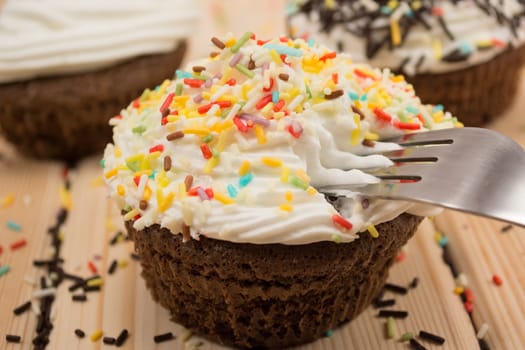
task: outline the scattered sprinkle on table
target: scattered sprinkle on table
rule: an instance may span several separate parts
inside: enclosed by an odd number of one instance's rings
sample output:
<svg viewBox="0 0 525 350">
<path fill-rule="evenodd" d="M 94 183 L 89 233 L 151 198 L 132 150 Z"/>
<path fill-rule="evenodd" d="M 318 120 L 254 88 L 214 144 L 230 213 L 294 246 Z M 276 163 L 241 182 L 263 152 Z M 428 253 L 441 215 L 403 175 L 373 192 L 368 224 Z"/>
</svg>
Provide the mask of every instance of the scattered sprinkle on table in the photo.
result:
<svg viewBox="0 0 525 350">
<path fill-rule="evenodd" d="M 10 266 L 8 265 L 3 265 L 5 266 L 0 266 L 0 276 L 2 276 L 6 274 L 10 271 Z"/>
<path fill-rule="evenodd" d="M 427 348 L 425 347 L 414 338 L 411 338 L 409 341 L 412 348 L 416 350 L 427 350 Z"/>
<path fill-rule="evenodd" d="M 503 280 L 502 279 L 499 275 L 495 274 L 492 277 L 492 281 L 493 281 L 495 285 L 500 286 L 503 284 Z"/>
<path fill-rule="evenodd" d="M 14 194 L 10 193 L 9 193 L 2 198 L 1 202 L 0 202 L 2 207 L 6 208 L 13 204 L 15 198 Z"/>
<path fill-rule="evenodd" d="M 11 243 L 10 245 L 10 249 L 12 250 L 16 250 L 21 248 L 25 246 L 27 243 L 26 239 L 22 238 L 22 239 L 17 240 Z"/>
<path fill-rule="evenodd" d="M 117 347 L 122 346 L 127 339 L 129 335 L 129 333 L 127 329 L 123 329 L 116 339 L 116 343 L 115 344 Z"/>
<path fill-rule="evenodd" d="M 91 334 L 90 338 L 92 342 L 95 342 L 99 340 L 103 335 L 103 331 L 102 330 L 98 330 Z"/>
<path fill-rule="evenodd" d="M 114 345 L 116 343 L 116 339 L 112 337 L 103 337 L 103 343 L 107 345 Z"/>
<path fill-rule="evenodd" d="M 10 343 L 20 343 L 21 339 L 21 336 L 8 334 L 6 336 L 6 341 Z"/>
<path fill-rule="evenodd" d="M 414 334 L 411 332 L 407 332 L 405 333 L 401 336 L 400 341 L 405 342 L 403 341 L 408 341 L 414 338 Z"/>
<path fill-rule="evenodd" d="M 480 328 L 476 335 L 477 338 L 479 339 L 483 339 L 488 331 L 489 329 L 489 327 L 487 323 L 483 323 Z"/>
<path fill-rule="evenodd" d="M 392 292 L 395 293 L 405 295 L 403 294 L 407 294 L 408 291 L 406 287 L 405 287 L 390 283 L 386 283 L 384 287 L 384 289 Z"/>
<path fill-rule="evenodd" d="M 166 332 L 168 333 L 165 333 L 157 335 L 154 336 L 154 341 L 155 343 L 159 343 L 175 339 L 174 335 L 170 332 Z"/>
<path fill-rule="evenodd" d="M 6 227 L 11 230 L 16 232 L 20 232 L 22 230 L 22 226 L 18 223 L 14 221 L 10 220 L 9 219 L 6 223 Z"/>
<path fill-rule="evenodd" d="M 80 329 L 75 329 L 74 333 L 75 333 L 76 336 L 80 338 L 84 338 L 85 336 L 85 332 Z"/>
<path fill-rule="evenodd" d="M 393 317 L 388 317 L 386 321 L 386 335 L 388 339 L 393 339 L 396 335 L 397 332 L 396 329 L 395 321 Z"/>
<path fill-rule="evenodd" d="M 500 229 L 500 230 L 501 233 L 505 233 L 512 229 L 513 227 L 513 225 L 509 224 L 504 226 Z"/>
<path fill-rule="evenodd" d="M 31 301 L 28 301 L 23 304 L 17 307 L 13 310 L 13 312 L 15 315 L 19 315 L 27 311 L 31 308 Z"/>
<path fill-rule="evenodd" d="M 408 315 L 408 311 L 388 310 L 380 310 L 378 316 L 379 317 L 385 317 L 402 318 L 406 318 Z"/>
<path fill-rule="evenodd" d="M 380 308 L 387 307 L 395 305 L 396 302 L 395 299 L 381 299 L 383 300 L 378 300 L 374 301 L 373 306 L 376 308 Z"/>
<path fill-rule="evenodd" d="M 444 338 L 438 335 L 422 330 L 420 330 L 419 335 L 419 337 L 426 340 L 431 342 L 435 344 L 441 345 L 444 344 L 445 340 Z"/>
</svg>

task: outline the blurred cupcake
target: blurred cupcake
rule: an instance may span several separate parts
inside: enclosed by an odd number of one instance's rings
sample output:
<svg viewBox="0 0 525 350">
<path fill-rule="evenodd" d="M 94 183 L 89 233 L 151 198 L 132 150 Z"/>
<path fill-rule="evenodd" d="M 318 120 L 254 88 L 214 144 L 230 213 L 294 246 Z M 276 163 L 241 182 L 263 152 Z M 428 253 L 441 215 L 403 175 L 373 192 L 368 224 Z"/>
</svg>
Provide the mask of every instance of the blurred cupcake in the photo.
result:
<svg viewBox="0 0 525 350">
<path fill-rule="evenodd" d="M 119 113 L 121 106 L 140 95 L 144 88 L 158 85 L 165 79 L 173 76 L 182 59 L 186 49 L 186 39 L 190 34 L 196 14 L 189 0 L 81 1 L 70 2 L 51 0 L 42 1 L 26 0 L 22 1 L 8 1 L 0 13 L 0 131 L 21 152 L 31 156 L 72 160 L 102 150 L 111 137 L 111 131 L 107 121 Z M 140 97 L 135 103 L 140 104 Z"/>
<path fill-rule="evenodd" d="M 353 0 L 326 1 L 322 0 L 297 0 L 290 3 L 288 20 L 289 30 L 292 36 L 318 40 L 338 50 L 351 53 L 355 61 L 367 61 L 374 66 L 387 67 L 396 72 L 403 73 L 414 86 L 423 102 L 434 104 L 442 103 L 453 113 L 459 116 L 466 125 L 478 126 L 501 114 L 511 103 L 517 90 L 519 74 L 525 52 L 524 3 L 516 0 L 501 1 L 435 0 L 383 1 Z"/>
</svg>

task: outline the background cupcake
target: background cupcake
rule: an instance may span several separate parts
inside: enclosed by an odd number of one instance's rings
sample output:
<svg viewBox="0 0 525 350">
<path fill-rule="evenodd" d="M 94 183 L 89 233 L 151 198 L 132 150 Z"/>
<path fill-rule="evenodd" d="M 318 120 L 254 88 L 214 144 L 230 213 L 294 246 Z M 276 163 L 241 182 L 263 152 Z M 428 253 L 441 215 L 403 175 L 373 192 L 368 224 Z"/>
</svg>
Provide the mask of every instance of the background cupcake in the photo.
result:
<svg viewBox="0 0 525 350">
<path fill-rule="evenodd" d="M 356 192 L 349 192 L 346 197 L 326 196 L 315 189 L 319 186 L 346 183 L 365 185 L 379 181 L 362 169 L 383 168 L 393 164 L 385 156 L 367 154 L 396 149 L 397 145 L 378 141 L 383 137 L 402 134 L 409 131 L 454 127 L 458 122 L 447 112 L 434 112 L 431 106 L 423 106 L 403 77 L 362 64 L 352 64 L 349 56 L 300 40 L 292 41 L 285 38 L 261 40 L 249 32 L 239 37 L 212 38 L 213 49 L 207 58 L 193 62 L 178 73 L 176 80 L 163 83 L 158 90 L 145 92 L 142 107 L 131 104 L 110 122 L 114 125 L 114 144 L 109 144 L 104 155 L 104 175 L 112 196 L 123 212 L 128 231 L 141 258 L 142 274 L 155 299 L 170 311 L 173 320 L 195 332 L 216 341 L 240 347 L 287 347 L 311 341 L 360 314 L 382 288 L 397 251 L 412 236 L 422 216 L 431 212 L 428 207 L 410 203 L 364 199 Z"/>
<path fill-rule="evenodd" d="M 129 1 L 73 1 L 7 1 L 0 13 L 0 127 L 6 138 L 22 152 L 31 156 L 58 158 L 70 160 L 101 150 L 111 137 L 111 130 L 107 124 L 109 119 L 118 113 L 122 105 L 137 97 L 136 104 L 140 103 L 140 93 L 147 87 L 154 87 L 173 75 L 181 61 L 186 48 L 185 38 L 189 36 L 196 14 L 190 1 L 181 0 Z"/>
<path fill-rule="evenodd" d="M 507 1 L 451 1 L 447 0 L 427 1 L 386 1 L 352 0 L 329 1 L 319 0 L 298 0 L 290 2 L 288 25 L 290 33 L 296 37 L 304 37 L 319 40 L 334 48 L 351 53 L 355 61 L 369 61 L 373 66 L 386 67 L 407 75 L 407 80 L 414 85 L 423 102 L 444 105 L 467 125 L 480 125 L 502 113 L 511 103 L 517 89 L 518 75 L 525 53 L 524 45 L 525 35 L 523 20 L 525 9 L 523 2 L 513 0 Z"/>
</svg>

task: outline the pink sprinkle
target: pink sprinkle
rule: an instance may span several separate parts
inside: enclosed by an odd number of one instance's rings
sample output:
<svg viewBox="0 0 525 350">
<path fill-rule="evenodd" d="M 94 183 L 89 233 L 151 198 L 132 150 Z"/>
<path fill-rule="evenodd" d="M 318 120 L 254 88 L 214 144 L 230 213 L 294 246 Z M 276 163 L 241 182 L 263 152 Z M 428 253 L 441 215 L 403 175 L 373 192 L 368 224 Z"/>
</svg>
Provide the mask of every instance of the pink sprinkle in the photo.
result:
<svg viewBox="0 0 525 350">
<path fill-rule="evenodd" d="M 235 67 L 234 66 L 239 63 L 242 58 L 242 54 L 243 53 L 239 52 L 232 56 L 232 57 L 229 63 L 230 68 L 231 67 Z"/>
</svg>

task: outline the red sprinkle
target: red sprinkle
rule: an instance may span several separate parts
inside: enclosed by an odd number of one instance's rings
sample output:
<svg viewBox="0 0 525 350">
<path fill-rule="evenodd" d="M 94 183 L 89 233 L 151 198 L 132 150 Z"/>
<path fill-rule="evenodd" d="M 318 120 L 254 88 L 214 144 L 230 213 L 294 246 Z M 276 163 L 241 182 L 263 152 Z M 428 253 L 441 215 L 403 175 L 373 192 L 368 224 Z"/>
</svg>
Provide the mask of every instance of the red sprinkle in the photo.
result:
<svg viewBox="0 0 525 350">
<path fill-rule="evenodd" d="M 284 107 L 285 103 L 285 101 L 284 100 L 280 100 L 275 104 L 274 105 L 273 110 L 274 112 L 278 112 Z"/>
<path fill-rule="evenodd" d="M 355 70 L 354 68 L 354 74 L 361 78 L 370 78 L 374 80 L 378 80 L 377 79 L 375 76 L 365 72 L 361 70 L 356 68 Z"/>
<path fill-rule="evenodd" d="M 271 40 L 262 40 L 258 39 L 257 41 L 257 45 L 260 46 L 261 46 L 269 42 Z"/>
<path fill-rule="evenodd" d="M 158 152 L 156 151 L 163 152 L 164 150 L 164 146 L 161 144 L 159 144 L 154 146 L 149 149 L 149 153 Z"/>
<path fill-rule="evenodd" d="M 97 272 L 97 269 L 95 265 L 92 261 L 88 261 L 88 267 L 90 271 L 94 274 L 98 273 Z"/>
<path fill-rule="evenodd" d="M 381 109 L 377 107 L 372 110 L 378 119 L 386 122 L 390 122 L 392 120 L 392 116 L 387 113 Z"/>
<path fill-rule="evenodd" d="M 268 88 L 263 87 L 263 91 L 268 92 L 272 90 L 274 84 L 274 80 L 271 76 L 270 81 L 270 83 Z"/>
<path fill-rule="evenodd" d="M 493 282 L 498 286 L 501 286 L 503 283 L 503 281 L 499 275 L 495 274 L 492 277 Z"/>
<path fill-rule="evenodd" d="M 209 144 L 203 143 L 200 147 L 202 154 L 205 159 L 210 159 L 212 157 L 212 153 L 208 145 Z"/>
<path fill-rule="evenodd" d="M 136 177 L 135 175 L 133 179 L 135 184 L 137 186 L 138 186 L 140 181 L 140 177 L 138 174 Z"/>
<path fill-rule="evenodd" d="M 320 57 L 321 62 L 322 61 L 326 61 L 328 59 L 332 59 L 336 57 L 337 55 L 338 54 L 334 51 L 335 52 L 331 52 L 327 53 Z"/>
<path fill-rule="evenodd" d="M 272 99 L 272 95 L 270 94 L 265 96 L 264 96 L 255 106 L 257 110 L 259 110 L 265 107 Z"/>
<path fill-rule="evenodd" d="M 10 246 L 11 250 L 15 250 L 20 248 L 26 245 L 27 243 L 26 239 L 22 238 L 23 239 L 20 239 L 11 243 Z"/>
<path fill-rule="evenodd" d="M 473 304 L 471 302 L 465 301 L 464 304 L 465 309 L 468 313 L 472 313 L 473 311 Z"/>
<path fill-rule="evenodd" d="M 228 108 L 232 106 L 232 102 L 229 100 L 220 100 L 222 101 L 218 101 L 212 102 L 217 105 L 222 109 L 223 108 Z"/>
<path fill-rule="evenodd" d="M 161 121 L 161 125 L 165 125 L 169 122 L 168 121 L 167 117 L 162 117 Z"/>
<path fill-rule="evenodd" d="M 302 134 L 302 133 L 303 130 L 301 126 L 294 128 L 292 124 L 288 124 L 285 129 L 295 138 L 299 138 Z"/>
<path fill-rule="evenodd" d="M 400 129 L 405 130 L 417 130 L 421 128 L 420 124 L 416 123 L 403 122 L 399 121 L 394 121 L 394 126 Z"/>
<path fill-rule="evenodd" d="M 204 105 L 200 106 L 197 110 L 199 114 L 204 114 L 208 112 L 211 108 L 213 105 L 213 103 L 211 103 Z"/>
<path fill-rule="evenodd" d="M 184 84 L 185 84 L 193 88 L 200 88 L 204 83 L 204 81 L 202 80 L 196 79 L 186 78 L 183 80 Z"/>
<path fill-rule="evenodd" d="M 132 106 L 133 108 L 137 108 L 137 110 L 140 106 L 140 104 L 139 99 L 135 99 L 134 101 L 133 99 Z"/>
<path fill-rule="evenodd" d="M 395 260 L 397 262 L 401 262 L 405 260 L 406 258 L 406 253 L 402 251 L 401 251 L 396 255 Z"/>
<path fill-rule="evenodd" d="M 163 111 L 168 108 L 171 103 L 172 102 L 175 95 L 175 93 L 170 93 L 166 98 L 161 106 L 159 110 L 162 112 Z"/>
<path fill-rule="evenodd" d="M 233 78 L 230 79 L 225 83 L 230 86 L 234 86 L 236 84 L 236 80 Z"/>
<path fill-rule="evenodd" d="M 283 36 L 279 38 L 280 42 L 287 43 L 289 40 L 287 37 Z"/>
<path fill-rule="evenodd" d="M 504 48 L 508 45 L 506 43 L 496 38 L 493 38 L 492 37 L 491 42 L 494 46 L 497 46 L 501 48 Z"/>
<path fill-rule="evenodd" d="M 334 214 L 332 217 L 332 221 L 336 224 L 348 230 L 352 229 L 353 225 L 347 220 L 341 216 L 337 214 Z"/>
<path fill-rule="evenodd" d="M 464 294 L 466 302 L 468 302 L 472 304 L 474 301 L 474 296 L 472 290 L 470 288 L 466 288 L 464 291 Z"/>
<path fill-rule="evenodd" d="M 442 16 L 443 14 L 443 9 L 440 7 L 433 7 L 432 10 L 432 14 L 436 16 Z"/>
<path fill-rule="evenodd" d="M 338 84 L 338 73 L 332 73 L 332 79 L 335 84 Z"/>
<path fill-rule="evenodd" d="M 233 119 L 233 121 L 239 131 L 243 132 L 247 132 L 248 130 L 248 126 L 237 116 L 236 115 Z"/>
<path fill-rule="evenodd" d="M 3 252 L 3 248 L 0 244 L 0 254 Z"/>
<path fill-rule="evenodd" d="M 214 195 L 214 193 L 212 188 L 207 188 L 204 190 L 209 199 L 213 199 Z"/>
</svg>

